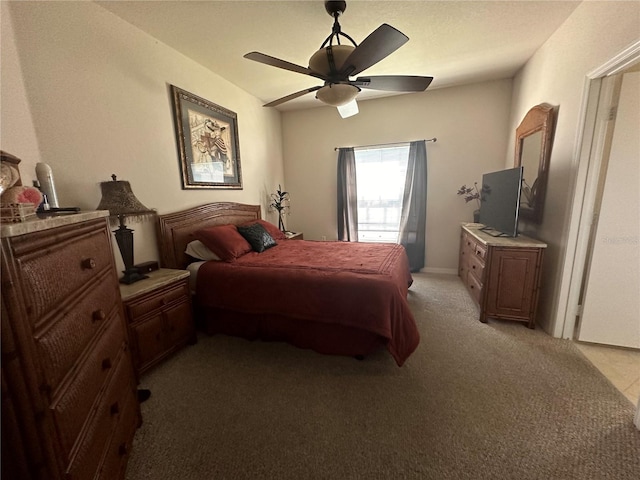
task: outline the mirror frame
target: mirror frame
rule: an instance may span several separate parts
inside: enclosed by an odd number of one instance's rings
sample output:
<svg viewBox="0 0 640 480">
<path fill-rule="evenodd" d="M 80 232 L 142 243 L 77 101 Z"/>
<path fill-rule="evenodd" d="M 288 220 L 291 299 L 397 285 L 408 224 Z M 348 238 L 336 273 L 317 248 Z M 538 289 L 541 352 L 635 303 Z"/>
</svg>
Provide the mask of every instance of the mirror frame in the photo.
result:
<svg viewBox="0 0 640 480">
<path fill-rule="evenodd" d="M 542 222 L 544 204 L 548 177 L 549 163 L 555 125 L 555 108 L 548 104 L 544 103 L 533 107 L 528 112 L 516 130 L 515 147 L 515 158 L 514 167 L 521 167 L 522 157 L 522 149 L 525 138 L 540 131 L 542 134 L 541 142 L 542 142 L 538 168 L 537 185 L 537 194 L 536 201 L 533 208 L 524 208 L 520 207 L 519 218 L 537 223 Z"/>
</svg>

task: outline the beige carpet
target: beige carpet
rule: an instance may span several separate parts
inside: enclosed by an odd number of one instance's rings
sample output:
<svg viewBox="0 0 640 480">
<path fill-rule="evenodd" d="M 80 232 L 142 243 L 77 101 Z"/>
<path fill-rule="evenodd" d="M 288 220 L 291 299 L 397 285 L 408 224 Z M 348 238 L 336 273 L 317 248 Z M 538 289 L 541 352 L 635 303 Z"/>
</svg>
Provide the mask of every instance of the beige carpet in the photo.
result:
<svg viewBox="0 0 640 480">
<path fill-rule="evenodd" d="M 310 479 L 640 479 L 640 433 L 632 424 L 635 407 L 603 377 L 569 341 L 553 339 L 540 330 L 530 330 L 521 324 L 491 320 L 487 325 L 477 321 L 477 311 L 457 276 L 418 274 L 408 296 L 422 336 L 421 345 L 401 369 L 384 349 L 362 361 L 346 357 L 325 356 L 280 343 L 253 342 L 225 336 L 199 337 L 199 343 L 183 350 L 143 377 L 141 387 L 152 389 L 152 397 L 142 405 L 144 424 L 137 432 L 126 480 Z"/>
</svg>

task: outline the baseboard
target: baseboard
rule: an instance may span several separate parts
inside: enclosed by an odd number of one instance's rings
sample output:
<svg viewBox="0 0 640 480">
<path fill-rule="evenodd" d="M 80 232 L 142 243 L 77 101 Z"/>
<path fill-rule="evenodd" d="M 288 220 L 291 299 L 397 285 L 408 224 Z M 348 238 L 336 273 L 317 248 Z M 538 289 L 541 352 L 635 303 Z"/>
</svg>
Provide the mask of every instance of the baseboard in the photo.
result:
<svg viewBox="0 0 640 480">
<path fill-rule="evenodd" d="M 427 267 L 420 270 L 421 273 L 447 274 L 452 275 L 457 275 L 458 273 L 458 269 L 442 268 Z"/>
</svg>

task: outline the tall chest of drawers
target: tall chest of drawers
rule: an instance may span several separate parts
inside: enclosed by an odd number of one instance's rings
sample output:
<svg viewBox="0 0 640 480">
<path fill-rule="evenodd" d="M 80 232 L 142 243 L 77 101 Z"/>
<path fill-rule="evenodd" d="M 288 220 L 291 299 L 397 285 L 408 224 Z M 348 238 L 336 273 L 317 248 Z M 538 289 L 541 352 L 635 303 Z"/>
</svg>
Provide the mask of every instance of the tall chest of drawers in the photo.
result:
<svg viewBox="0 0 640 480">
<path fill-rule="evenodd" d="M 2 226 L 1 284 L 2 292 L 2 478 L 55 480 L 116 479 L 123 478 L 134 434 L 141 421 L 140 411 L 136 396 L 136 380 L 128 344 L 127 332 L 111 245 L 111 236 L 106 219 L 107 212 L 88 212 L 79 214 Z"/>
<path fill-rule="evenodd" d="M 525 322 L 529 328 L 534 328 L 535 324 L 540 284 L 542 263 L 546 244 L 537 240 L 521 235 L 517 237 L 494 237 L 480 230 L 482 225 L 476 224 L 462 225 L 459 256 L 459 275 L 471 296 L 480 308 L 480 321 L 486 323 L 488 318 L 495 318 Z"/>
</svg>

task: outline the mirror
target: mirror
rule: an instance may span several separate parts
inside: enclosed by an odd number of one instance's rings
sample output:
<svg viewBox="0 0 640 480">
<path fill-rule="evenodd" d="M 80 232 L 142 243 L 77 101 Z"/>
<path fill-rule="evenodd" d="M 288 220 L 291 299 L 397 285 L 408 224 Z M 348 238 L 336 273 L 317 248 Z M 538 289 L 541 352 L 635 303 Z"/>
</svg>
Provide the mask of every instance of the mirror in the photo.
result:
<svg viewBox="0 0 640 480">
<path fill-rule="evenodd" d="M 536 223 L 541 223 L 547 182 L 548 170 L 554 127 L 554 107 L 547 104 L 541 104 L 530 109 L 516 130 L 515 155 L 514 167 L 524 166 L 519 217 Z"/>
</svg>

